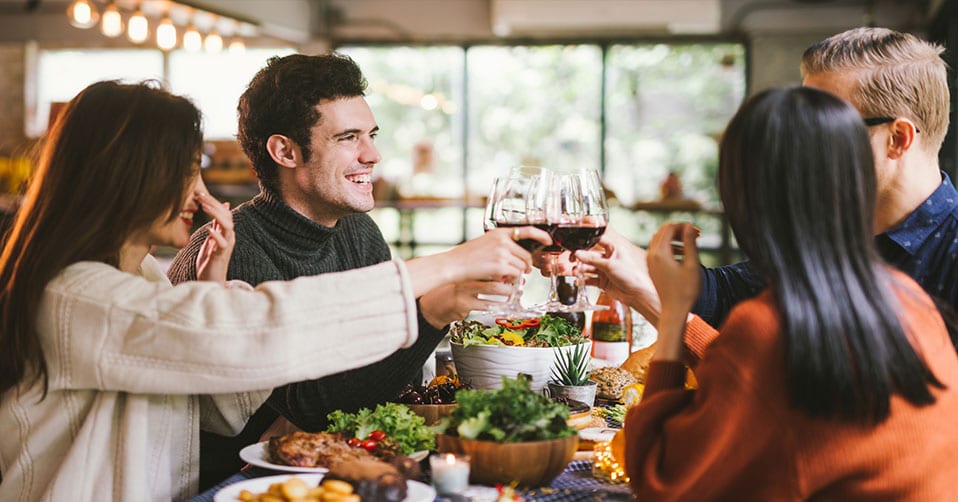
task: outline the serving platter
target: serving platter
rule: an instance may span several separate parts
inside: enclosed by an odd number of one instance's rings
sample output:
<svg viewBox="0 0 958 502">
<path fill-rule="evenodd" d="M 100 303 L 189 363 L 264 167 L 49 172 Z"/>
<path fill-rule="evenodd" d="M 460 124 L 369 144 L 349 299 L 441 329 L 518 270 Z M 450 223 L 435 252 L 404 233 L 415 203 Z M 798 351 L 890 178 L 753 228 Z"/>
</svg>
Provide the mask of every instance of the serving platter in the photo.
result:
<svg viewBox="0 0 958 502">
<path fill-rule="evenodd" d="M 239 455 L 242 460 L 254 466 L 283 472 L 302 473 L 325 473 L 329 471 L 326 467 L 306 467 L 277 464 L 270 461 L 267 448 L 268 442 L 264 441 L 245 446 L 240 452 Z M 409 457 L 418 462 L 424 459 L 429 455 L 429 451 L 424 450 L 410 453 Z"/>
<path fill-rule="evenodd" d="M 264 468 L 283 472 L 302 473 L 325 473 L 329 471 L 326 467 L 306 467 L 277 464 L 270 461 L 267 448 L 268 441 L 263 441 L 246 446 L 239 453 L 240 458 L 251 465 Z"/>
</svg>

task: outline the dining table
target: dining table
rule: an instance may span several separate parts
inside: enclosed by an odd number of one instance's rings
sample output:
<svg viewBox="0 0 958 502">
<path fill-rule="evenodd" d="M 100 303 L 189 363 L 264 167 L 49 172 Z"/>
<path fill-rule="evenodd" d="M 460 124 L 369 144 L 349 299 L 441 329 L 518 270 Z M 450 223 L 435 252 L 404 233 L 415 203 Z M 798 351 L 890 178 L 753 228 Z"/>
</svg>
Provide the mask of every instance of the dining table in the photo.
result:
<svg viewBox="0 0 958 502">
<path fill-rule="evenodd" d="M 627 483 L 612 481 L 593 475 L 593 463 L 591 459 L 574 460 L 547 486 L 530 489 L 519 489 L 515 491 L 525 501 L 558 502 L 603 501 L 635 501 Z M 215 494 L 224 488 L 232 484 L 260 477 L 282 474 L 276 471 L 260 467 L 250 467 L 235 474 L 213 487 L 191 499 L 191 502 L 213 502 Z M 462 495 L 438 496 L 434 502 L 494 502 L 497 493 L 496 488 L 471 485 Z"/>
</svg>

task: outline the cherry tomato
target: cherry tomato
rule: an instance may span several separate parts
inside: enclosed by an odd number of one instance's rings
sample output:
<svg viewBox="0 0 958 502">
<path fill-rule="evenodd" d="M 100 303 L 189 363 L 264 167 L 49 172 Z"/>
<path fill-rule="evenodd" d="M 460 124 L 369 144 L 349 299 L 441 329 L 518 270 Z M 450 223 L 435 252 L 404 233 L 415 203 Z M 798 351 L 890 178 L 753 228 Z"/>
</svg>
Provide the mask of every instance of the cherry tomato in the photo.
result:
<svg viewBox="0 0 958 502">
<path fill-rule="evenodd" d="M 367 438 L 378 442 L 386 438 L 388 436 L 387 435 L 384 431 L 380 430 L 375 430 L 371 432 L 370 432 Z"/>
<path fill-rule="evenodd" d="M 351 437 L 347 442 L 349 446 L 354 447 L 360 447 L 362 442 L 361 438 L 355 437 Z"/>
<path fill-rule="evenodd" d="M 362 441 L 360 446 L 367 451 L 371 453 L 375 452 L 378 446 L 378 442 L 371 439 L 367 439 Z"/>
</svg>

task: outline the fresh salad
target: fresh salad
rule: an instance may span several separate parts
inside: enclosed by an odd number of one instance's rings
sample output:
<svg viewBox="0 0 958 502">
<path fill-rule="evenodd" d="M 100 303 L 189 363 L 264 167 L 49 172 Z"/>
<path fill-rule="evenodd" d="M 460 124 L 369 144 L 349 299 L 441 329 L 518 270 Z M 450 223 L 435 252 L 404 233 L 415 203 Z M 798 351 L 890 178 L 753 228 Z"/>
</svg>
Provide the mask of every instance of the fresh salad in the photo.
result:
<svg viewBox="0 0 958 502">
<path fill-rule="evenodd" d="M 339 432 L 353 438 L 358 438 L 363 441 L 370 440 L 381 441 L 383 437 L 387 437 L 398 444 L 403 454 L 407 455 L 416 451 L 431 450 L 435 447 L 435 433 L 425 425 L 425 420 L 411 411 L 406 406 L 395 403 L 384 403 L 376 406 L 375 411 L 364 407 L 355 413 L 348 413 L 338 410 L 326 415 L 329 422 L 326 432 L 334 433 Z M 367 447 L 360 444 L 357 446 Z"/>
<path fill-rule="evenodd" d="M 578 328 L 563 318 L 546 314 L 538 318 L 514 319 L 500 318 L 495 320 L 495 326 L 489 326 L 477 321 L 465 321 L 454 324 L 450 329 L 451 341 L 467 347 L 474 345 L 489 345 L 527 347 L 559 347 L 578 344 L 587 340 Z"/>
<path fill-rule="evenodd" d="M 457 394 L 458 405 L 439 427 L 448 434 L 468 439 L 490 440 L 500 442 L 520 442 L 546 440 L 577 435 L 577 430 L 567 424 L 570 408 L 530 389 L 529 379 L 521 375 L 518 379 L 503 378 L 502 389 L 480 390 L 460 390 Z"/>
</svg>

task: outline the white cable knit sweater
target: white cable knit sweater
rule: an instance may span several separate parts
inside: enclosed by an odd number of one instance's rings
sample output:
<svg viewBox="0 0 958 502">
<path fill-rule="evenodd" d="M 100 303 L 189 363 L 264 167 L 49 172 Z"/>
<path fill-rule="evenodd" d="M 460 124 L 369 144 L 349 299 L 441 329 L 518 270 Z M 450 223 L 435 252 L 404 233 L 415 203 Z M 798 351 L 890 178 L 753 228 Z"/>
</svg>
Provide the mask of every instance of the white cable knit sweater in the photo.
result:
<svg viewBox="0 0 958 502">
<path fill-rule="evenodd" d="M 320 377 L 369 364 L 413 343 L 418 338 L 415 299 L 401 260 L 365 268 L 282 282 L 266 282 L 255 288 L 225 288 L 210 282 L 191 282 L 172 287 L 154 259 L 147 255 L 137 277 L 101 263 L 77 263 L 64 270 L 46 287 L 38 326 L 49 374 L 49 394 L 41 401 L 41 384 L 22 385 L 0 396 L 0 500 L 159 501 L 186 499 L 195 493 L 198 474 L 198 436 L 200 427 L 223 434 L 236 433 L 276 385 Z"/>
</svg>

